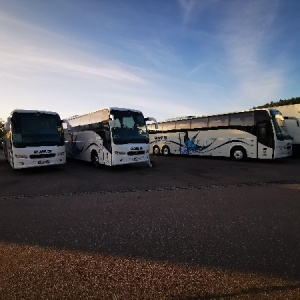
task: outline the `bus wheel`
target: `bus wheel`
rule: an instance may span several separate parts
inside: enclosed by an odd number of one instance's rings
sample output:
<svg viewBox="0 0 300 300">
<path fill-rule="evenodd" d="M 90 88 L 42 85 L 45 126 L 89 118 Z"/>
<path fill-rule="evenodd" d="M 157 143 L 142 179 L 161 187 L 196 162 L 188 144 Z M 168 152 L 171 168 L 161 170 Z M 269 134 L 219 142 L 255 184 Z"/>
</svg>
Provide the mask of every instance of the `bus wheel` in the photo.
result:
<svg viewBox="0 0 300 300">
<path fill-rule="evenodd" d="M 231 158 L 235 160 L 236 161 L 244 161 L 247 157 L 247 155 L 245 149 L 242 147 L 234 147 L 231 151 Z"/>
<path fill-rule="evenodd" d="M 93 165 L 93 166 L 98 167 L 99 167 L 100 163 L 99 165 L 99 159 L 98 155 L 94 150 L 91 155 L 91 161 Z"/>
<path fill-rule="evenodd" d="M 164 146 L 162 149 L 162 153 L 165 157 L 166 156 L 170 155 L 170 150 L 168 146 Z"/>
<path fill-rule="evenodd" d="M 156 155 L 160 155 L 160 149 L 157 145 L 153 147 L 153 154 Z"/>
</svg>

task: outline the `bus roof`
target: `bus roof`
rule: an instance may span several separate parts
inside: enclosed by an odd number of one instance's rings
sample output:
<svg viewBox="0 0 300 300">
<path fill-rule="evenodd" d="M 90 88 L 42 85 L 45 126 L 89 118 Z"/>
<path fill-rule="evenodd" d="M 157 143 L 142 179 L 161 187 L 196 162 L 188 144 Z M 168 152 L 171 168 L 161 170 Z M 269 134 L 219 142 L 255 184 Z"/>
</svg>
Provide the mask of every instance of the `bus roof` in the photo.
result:
<svg viewBox="0 0 300 300">
<path fill-rule="evenodd" d="M 47 114 L 60 115 L 56 112 L 51 111 L 37 110 L 32 110 L 20 109 L 16 109 L 12 111 L 11 114 L 12 116 L 15 113 L 42 113 Z"/>
<path fill-rule="evenodd" d="M 240 113 L 257 111 L 262 110 L 269 110 L 267 111 L 274 110 L 278 110 L 277 107 L 270 107 L 268 108 L 261 108 L 253 109 L 238 111 L 231 112 L 225 113 L 212 114 L 208 115 L 194 116 L 186 116 L 171 118 L 169 118 L 163 121 L 162 121 L 158 123 L 173 122 L 183 120 L 189 120 L 199 118 L 204 118 L 216 116 L 222 116 L 227 115 Z"/>
<path fill-rule="evenodd" d="M 107 110 L 109 111 L 113 110 L 126 111 L 130 111 L 142 113 L 140 110 L 138 110 L 130 108 L 113 107 L 104 107 L 98 110 L 86 113 L 81 115 L 77 115 L 67 118 L 69 120 L 75 119 L 81 117 L 93 114 L 99 112 L 103 110 Z"/>
</svg>

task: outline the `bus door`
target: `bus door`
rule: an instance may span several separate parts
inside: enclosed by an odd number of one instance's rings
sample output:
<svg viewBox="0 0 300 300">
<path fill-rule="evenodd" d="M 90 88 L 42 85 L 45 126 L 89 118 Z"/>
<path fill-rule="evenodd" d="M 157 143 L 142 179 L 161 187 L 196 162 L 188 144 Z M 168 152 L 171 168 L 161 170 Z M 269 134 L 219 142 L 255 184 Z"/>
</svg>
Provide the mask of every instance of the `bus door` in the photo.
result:
<svg viewBox="0 0 300 300">
<path fill-rule="evenodd" d="M 266 158 L 273 158 L 274 156 L 274 135 L 271 122 L 270 120 L 268 120 L 257 123 L 257 158 L 261 159 Z"/>
</svg>

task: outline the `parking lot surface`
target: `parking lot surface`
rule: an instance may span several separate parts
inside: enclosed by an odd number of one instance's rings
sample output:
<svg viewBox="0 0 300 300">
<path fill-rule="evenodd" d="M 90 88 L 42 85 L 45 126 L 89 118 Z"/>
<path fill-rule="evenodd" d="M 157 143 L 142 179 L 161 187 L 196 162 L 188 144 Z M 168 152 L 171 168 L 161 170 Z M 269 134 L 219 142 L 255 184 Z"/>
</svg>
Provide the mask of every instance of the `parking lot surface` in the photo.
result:
<svg viewBox="0 0 300 300">
<path fill-rule="evenodd" d="M 224 159 L 177 157 L 152 157 L 155 167 L 149 168 L 144 165 L 93 168 L 90 164 L 69 160 L 66 166 L 13 171 L 0 154 L 0 299 L 300 299 L 300 190 L 300 159 L 288 159 L 276 161 L 248 161 L 239 163 Z"/>
</svg>

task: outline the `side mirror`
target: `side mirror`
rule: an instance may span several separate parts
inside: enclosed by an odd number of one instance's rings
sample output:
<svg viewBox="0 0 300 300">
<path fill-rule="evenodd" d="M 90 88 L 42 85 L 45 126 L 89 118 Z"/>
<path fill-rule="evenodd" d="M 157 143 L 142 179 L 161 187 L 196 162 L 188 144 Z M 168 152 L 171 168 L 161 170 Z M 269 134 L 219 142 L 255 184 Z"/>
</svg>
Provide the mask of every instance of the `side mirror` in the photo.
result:
<svg viewBox="0 0 300 300">
<path fill-rule="evenodd" d="M 11 118 L 9 116 L 7 119 L 7 122 L 6 122 L 4 127 L 5 131 L 9 131 L 10 129 Z"/>
<path fill-rule="evenodd" d="M 63 119 L 62 122 L 63 124 L 64 122 L 67 126 L 67 130 L 70 131 L 72 130 L 72 126 L 71 125 L 67 119 Z"/>
<path fill-rule="evenodd" d="M 144 119 L 147 123 L 147 121 L 151 121 L 155 122 L 155 129 L 158 129 L 158 123 L 156 119 L 152 117 L 148 117 Z"/>
</svg>

